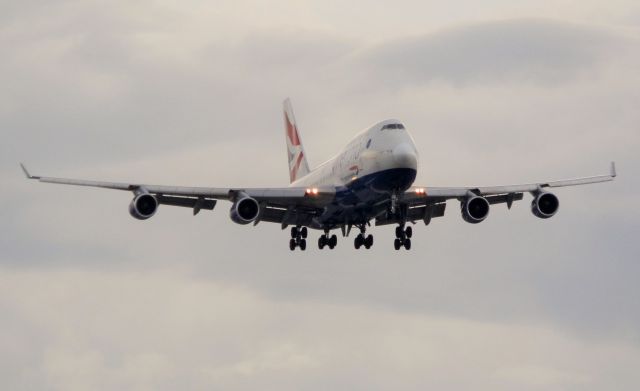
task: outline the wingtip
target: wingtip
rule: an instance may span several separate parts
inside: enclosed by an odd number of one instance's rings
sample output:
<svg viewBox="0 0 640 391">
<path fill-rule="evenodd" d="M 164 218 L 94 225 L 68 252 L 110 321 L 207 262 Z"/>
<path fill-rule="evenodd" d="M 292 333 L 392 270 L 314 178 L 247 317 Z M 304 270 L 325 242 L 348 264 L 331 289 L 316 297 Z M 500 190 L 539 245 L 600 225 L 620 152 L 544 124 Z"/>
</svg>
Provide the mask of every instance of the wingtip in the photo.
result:
<svg viewBox="0 0 640 391">
<path fill-rule="evenodd" d="M 613 178 L 615 178 L 617 175 L 615 163 L 613 160 L 610 165 L 610 176 Z"/>
<path fill-rule="evenodd" d="M 27 179 L 39 179 L 39 177 L 31 175 L 24 164 L 23 163 L 19 163 L 21 168 Z"/>
</svg>

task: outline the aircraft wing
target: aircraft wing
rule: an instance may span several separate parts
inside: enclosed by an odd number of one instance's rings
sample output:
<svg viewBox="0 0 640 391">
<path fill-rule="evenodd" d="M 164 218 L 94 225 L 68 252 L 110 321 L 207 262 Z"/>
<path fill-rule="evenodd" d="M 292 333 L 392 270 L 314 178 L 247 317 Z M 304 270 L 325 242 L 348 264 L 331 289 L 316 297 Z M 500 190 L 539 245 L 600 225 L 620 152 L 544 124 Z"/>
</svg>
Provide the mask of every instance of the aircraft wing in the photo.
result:
<svg viewBox="0 0 640 391">
<path fill-rule="evenodd" d="M 157 185 L 150 184 L 113 182 L 41 176 L 32 176 L 22 163 L 22 170 L 29 179 L 37 180 L 40 182 L 101 188 L 130 191 L 135 194 L 146 193 L 156 196 L 159 204 L 187 207 L 193 208 L 196 215 L 201 209 L 213 210 L 217 200 L 228 200 L 233 202 L 240 196 L 246 195 L 255 199 L 261 206 L 260 218 L 256 220 L 255 224 L 260 221 L 278 222 L 286 226 L 292 220 L 309 220 L 321 208 L 332 201 L 335 196 L 335 188 L 307 188 L 293 187 L 271 188 L 237 188 L 193 187 Z"/>
<path fill-rule="evenodd" d="M 444 216 L 445 202 L 450 199 L 463 200 L 470 196 L 482 196 L 491 204 L 506 203 L 509 209 L 513 201 L 523 200 L 523 193 L 536 193 L 551 188 L 581 185 L 612 181 L 616 176 L 615 162 L 611 162 L 609 173 L 605 174 L 571 179 L 512 185 L 490 186 L 448 187 L 412 187 L 401 196 L 399 201 L 408 206 L 408 220 L 413 221 L 424 219 L 426 223 L 433 217 L 439 217 Z"/>
</svg>

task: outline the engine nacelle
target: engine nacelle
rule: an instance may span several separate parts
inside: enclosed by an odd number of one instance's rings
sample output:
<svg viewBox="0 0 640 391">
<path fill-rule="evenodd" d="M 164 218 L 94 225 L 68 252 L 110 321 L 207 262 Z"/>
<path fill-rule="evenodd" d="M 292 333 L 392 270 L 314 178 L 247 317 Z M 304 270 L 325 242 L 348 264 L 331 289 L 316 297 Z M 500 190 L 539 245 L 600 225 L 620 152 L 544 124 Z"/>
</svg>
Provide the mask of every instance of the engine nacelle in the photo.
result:
<svg viewBox="0 0 640 391">
<path fill-rule="evenodd" d="M 536 217 L 544 219 L 549 218 L 553 216 L 557 213 L 559 206 L 559 200 L 554 194 L 546 192 L 539 192 L 534 198 L 531 204 L 531 211 Z"/>
<path fill-rule="evenodd" d="M 490 209 L 490 205 L 488 201 L 483 197 L 479 196 L 475 196 L 469 198 L 465 201 L 461 203 L 461 208 L 463 220 L 467 222 L 472 224 L 476 224 L 481 222 L 485 220 L 488 215 Z"/>
<path fill-rule="evenodd" d="M 147 193 L 143 193 L 136 196 L 131 202 L 129 206 L 129 212 L 131 215 L 133 217 L 140 220 L 145 220 L 153 216 L 157 211 L 159 203 L 157 199 L 152 195 Z"/>
<path fill-rule="evenodd" d="M 259 203 L 253 198 L 247 196 L 237 200 L 232 206 L 230 210 L 230 217 L 233 222 L 243 225 L 248 224 L 254 221 L 258 216 L 260 209 Z"/>
</svg>

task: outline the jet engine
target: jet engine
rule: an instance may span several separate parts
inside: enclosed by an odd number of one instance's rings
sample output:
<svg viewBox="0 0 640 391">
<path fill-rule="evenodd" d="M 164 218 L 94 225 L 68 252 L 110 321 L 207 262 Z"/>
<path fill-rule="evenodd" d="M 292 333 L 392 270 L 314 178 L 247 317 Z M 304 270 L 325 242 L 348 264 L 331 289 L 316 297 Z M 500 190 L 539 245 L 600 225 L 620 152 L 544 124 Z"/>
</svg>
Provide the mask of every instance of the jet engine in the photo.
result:
<svg viewBox="0 0 640 391">
<path fill-rule="evenodd" d="M 485 220 L 488 215 L 490 209 L 490 205 L 488 201 L 484 197 L 478 196 L 474 196 L 469 198 L 465 201 L 461 203 L 461 207 L 463 220 L 467 222 L 472 224 L 476 224 L 481 222 Z"/>
<path fill-rule="evenodd" d="M 259 213 L 260 207 L 258 203 L 255 199 L 248 196 L 244 196 L 246 197 L 239 198 L 232 206 L 230 210 L 230 217 L 233 222 L 244 225 L 249 223 L 253 221 L 257 218 Z"/>
<path fill-rule="evenodd" d="M 541 192 L 536 195 L 532 201 L 531 206 L 532 213 L 537 217 L 544 219 L 549 218 L 555 215 L 559 207 L 559 200 L 554 194 L 546 192 Z"/>
<path fill-rule="evenodd" d="M 129 205 L 129 212 L 131 216 L 139 220 L 145 220 L 153 216 L 157 211 L 159 203 L 157 199 L 153 195 L 146 193 L 136 195 Z"/>
</svg>

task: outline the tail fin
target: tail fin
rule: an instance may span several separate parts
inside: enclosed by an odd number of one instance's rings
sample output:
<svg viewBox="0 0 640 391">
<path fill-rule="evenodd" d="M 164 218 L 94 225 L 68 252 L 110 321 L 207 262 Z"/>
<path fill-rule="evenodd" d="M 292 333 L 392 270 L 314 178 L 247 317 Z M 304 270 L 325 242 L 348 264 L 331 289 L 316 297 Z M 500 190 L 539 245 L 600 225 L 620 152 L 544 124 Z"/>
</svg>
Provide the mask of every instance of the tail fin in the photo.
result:
<svg viewBox="0 0 640 391">
<path fill-rule="evenodd" d="M 298 130 L 290 100 L 288 98 L 283 102 L 286 137 L 288 161 L 289 166 L 290 182 L 292 182 L 308 174 L 310 171 L 307 161 L 306 156 Z"/>
</svg>

